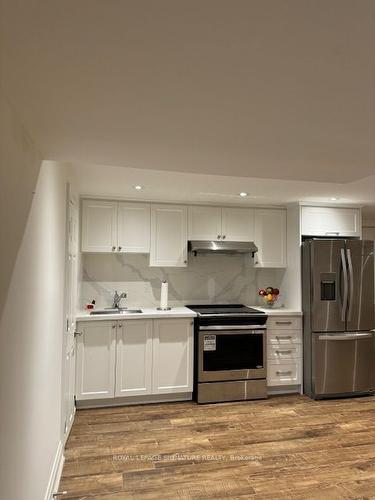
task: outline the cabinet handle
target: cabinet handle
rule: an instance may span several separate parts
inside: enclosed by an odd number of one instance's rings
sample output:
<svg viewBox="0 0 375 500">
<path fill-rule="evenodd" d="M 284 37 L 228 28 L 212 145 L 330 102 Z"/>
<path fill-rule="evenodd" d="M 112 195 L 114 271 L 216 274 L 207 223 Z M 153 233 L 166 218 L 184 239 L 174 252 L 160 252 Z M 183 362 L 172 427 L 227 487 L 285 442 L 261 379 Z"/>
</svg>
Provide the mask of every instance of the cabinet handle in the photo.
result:
<svg viewBox="0 0 375 500">
<path fill-rule="evenodd" d="M 338 231 L 329 231 L 324 233 L 327 235 L 338 235 L 341 233 Z"/>
<path fill-rule="evenodd" d="M 118 251 L 121 251 L 122 247 L 120 245 L 118 248 Z"/>
<path fill-rule="evenodd" d="M 288 325 L 292 324 L 292 321 L 276 321 L 276 324 L 279 325 Z"/>
<path fill-rule="evenodd" d="M 219 235 L 218 234 L 217 239 L 220 239 L 221 237 L 221 235 Z"/>
<path fill-rule="evenodd" d="M 225 239 L 226 237 L 226 235 L 223 235 L 222 238 Z"/>
<path fill-rule="evenodd" d="M 116 327 L 116 325 L 114 323 L 112 326 L 112 329 L 115 329 Z"/>
<path fill-rule="evenodd" d="M 288 371 L 276 371 L 276 375 L 288 375 L 292 374 L 292 371 L 290 370 Z"/>
<path fill-rule="evenodd" d="M 294 337 L 290 336 L 276 336 L 275 338 L 278 340 L 287 339 L 291 339 Z"/>
<path fill-rule="evenodd" d="M 74 332 L 74 337 L 81 336 L 83 335 L 83 332 L 77 331 Z"/>
<path fill-rule="evenodd" d="M 120 324 L 118 326 L 119 328 L 123 328 L 121 327 L 124 325 Z"/>
<path fill-rule="evenodd" d="M 275 353 L 278 354 L 291 354 L 292 352 L 292 350 L 276 350 Z"/>
<path fill-rule="evenodd" d="M 114 245 L 112 248 L 113 253 L 116 249 L 116 247 Z"/>
</svg>

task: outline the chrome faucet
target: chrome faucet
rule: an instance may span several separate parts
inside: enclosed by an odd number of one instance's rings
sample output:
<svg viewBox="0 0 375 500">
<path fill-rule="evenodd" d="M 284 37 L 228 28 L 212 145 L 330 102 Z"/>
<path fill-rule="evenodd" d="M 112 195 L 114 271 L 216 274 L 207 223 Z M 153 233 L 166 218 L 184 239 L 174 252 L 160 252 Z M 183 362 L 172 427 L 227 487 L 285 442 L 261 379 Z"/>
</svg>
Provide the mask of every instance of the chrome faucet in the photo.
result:
<svg viewBox="0 0 375 500">
<path fill-rule="evenodd" d="M 119 307 L 121 299 L 125 298 L 127 297 L 127 293 L 123 292 L 124 293 L 119 294 L 117 290 L 116 290 L 114 294 L 112 308 L 117 309 L 121 308 Z"/>
</svg>

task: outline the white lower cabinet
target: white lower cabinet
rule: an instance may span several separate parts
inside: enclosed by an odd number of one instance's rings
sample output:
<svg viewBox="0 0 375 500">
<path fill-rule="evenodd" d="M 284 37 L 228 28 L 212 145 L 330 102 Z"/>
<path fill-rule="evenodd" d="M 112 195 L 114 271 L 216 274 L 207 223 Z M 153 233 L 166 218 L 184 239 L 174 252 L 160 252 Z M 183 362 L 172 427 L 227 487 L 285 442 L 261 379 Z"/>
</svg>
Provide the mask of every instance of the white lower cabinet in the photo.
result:
<svg viewBox="0 0 375 500">
<path fill-rule="evenodd" d="M 82 333 L 77 338 L 76 381 L 76 400 L 114 398 L 115 374 L 116 338 L 116 324 L 108 321 L 93 321 L 89 322 L 80 323 L 78 329 Z"/>
<path fill-rule="evenodd" d="M 267 371 L 268 372 L 267 379 L 269 386 L 297 385 L 301 384 L 302 360 L 294 361 L 283 361 L 278 361 L 268 364 Z"/>
<path fill-rule="evenodd" d="M 153 362 L 153 394 L 161 394 L 181 392 L 191 392 L 193 385 L 193 336 L 192 321 L 183 319 L 166 319 L 154 321 Z"/>
<path fill-rule="evenodd" d="M 122 322 L 118 324 L 117 329 L 116 364 L 116 376 L 115 397 L 149 395 L 152 391 L 152 320 L 131 320 L 133 321 Z"/>
<path fill-rule="evenodd" d="M 298 316 L 284 317 L 286 316 L 276 317 L 269 316 L 267 323 L 267 386 L 277 388 L 278 392 L 282 392 L 282 386 L 287 386 L 287 391 L 290 392 L 292 386 L 294 386 L 294 392 L 300 391 L 302 384 L 302 365 L 303 361 L 302 328 L 302 318 Z"/>
<path fill-rule="evenodd" d="M 278 362 L 284 360 L 291 360 L 295 361 L 301 359 L 302 355 L 302 344 L 285 344 L 287 345 L 280 346 L 268 345 L 268 359 Z"/>
<path fill-rule="evenodd" d="M 117 321 L 99 321 L 81 322 L 77 327 L 82 334 L 77 341 L 76 388 L 76 399 L 79 400 L 128 397 L 192 392 L 193 386 L 193 322 L 190 318 L 164 319 L 140 319 Z"/>
</svg>

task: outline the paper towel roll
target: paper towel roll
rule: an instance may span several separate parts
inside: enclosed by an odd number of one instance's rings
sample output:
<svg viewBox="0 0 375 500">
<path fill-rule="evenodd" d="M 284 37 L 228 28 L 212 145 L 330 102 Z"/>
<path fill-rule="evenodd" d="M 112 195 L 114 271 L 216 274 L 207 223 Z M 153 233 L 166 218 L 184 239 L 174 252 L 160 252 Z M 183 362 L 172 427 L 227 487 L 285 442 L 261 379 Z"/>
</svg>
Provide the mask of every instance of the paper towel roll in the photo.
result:
<svg viewBox="0 0 375 500">
<path fill-rule="evenodd" d="M 165 281 L 164 280 L 161 284 L 160 306 L 160 309 L 164 310 L 168 308 L 168 283 Z"/>
</svg>

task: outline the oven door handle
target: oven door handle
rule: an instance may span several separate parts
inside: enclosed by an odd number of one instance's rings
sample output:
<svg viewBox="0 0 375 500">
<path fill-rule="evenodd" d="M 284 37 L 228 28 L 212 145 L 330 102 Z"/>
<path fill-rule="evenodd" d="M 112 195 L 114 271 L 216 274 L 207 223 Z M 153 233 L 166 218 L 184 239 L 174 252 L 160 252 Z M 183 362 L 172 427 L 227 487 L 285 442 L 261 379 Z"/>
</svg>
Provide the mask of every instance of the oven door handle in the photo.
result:
<svg viewBox="0 0 375 500">
<path fill-rule="evenodd" d="M 201 326 L 199 327 L 199 331 L 222 331 L 229 330 L 227 331 L 238 330 L 266 330 L 266 327 L 263 325 L 211 325 L 209 326 Z"/>
</svg>

